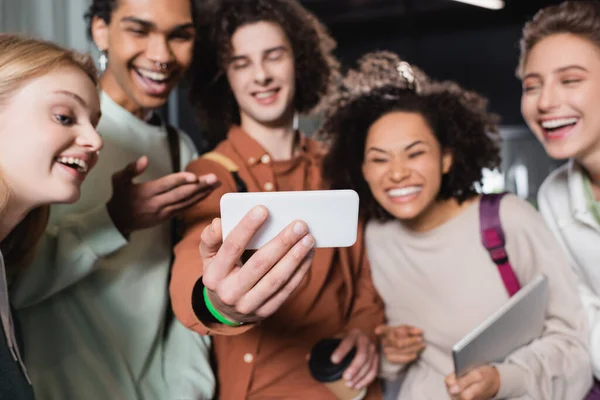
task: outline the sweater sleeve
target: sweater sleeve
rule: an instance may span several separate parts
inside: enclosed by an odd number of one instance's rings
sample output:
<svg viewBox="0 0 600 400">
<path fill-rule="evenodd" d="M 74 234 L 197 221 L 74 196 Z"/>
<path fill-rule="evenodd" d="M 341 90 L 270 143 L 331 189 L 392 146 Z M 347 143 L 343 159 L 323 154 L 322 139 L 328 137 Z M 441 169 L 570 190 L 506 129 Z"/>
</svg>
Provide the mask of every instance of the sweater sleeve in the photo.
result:
<svg viewBox="0 0 600 400">
<path fill-rule="evenodd" d="M 85 212 L 68 214 L 57 216 L 51 214 L 50 222 L 38 245 L 32 264 L 27 267 L 16 282 L 12 296 L 16 308 L 24 308 L 40 302 L 52 296 L 86 277 L 98 267 L 100 259 L 109 255 L 126 245 L 127 241 L 115 226 L 104 204 Z M 52 209 L 51 213 L 56 213 L 56 209 Z"/>
<path fill-rule="evenodd" d="M 170 285 L 170 294 L 174 313 L 184 326 L 201 334 L 218 334 L 231 335 L 241 333 L 251 328 L 251 324 L 240 327 L 231 327 L 202 318 L 206 314 L 202 294 L 202 280 L 203 266 L 199 251 L 201 233 L 212 221 L 220 216 L 220 198 L 226 193 L 235 191 L 235 183 L 230 173 L 224 168 L 213 161 L 200 158 L 190 164 L 186 169 L 199 175 L 210 173 L 215 173 L 221 185 L 202 201 L 189 209 L 183 216 L 185 231 L 182 239 L 175 248 L 175 254 Z"/>
<path fill-rule="evenodd" d="M 549 294 L 544 328 L 542 336 L 508 356 L 504 361 L 496 366 L 500 375 L 500 388 L 497 398 L 548 399 L 582 399 L 590 389 L 592 382 L 591 366 L 587 349 L 587 326 L 584 312 L 577 293 L 576 280 L 562 249 L 537 212 L 528 204 L 513 196 L 507 196 L 503 201 L 501 207 L 501 221 L 506 233 L 507 251 L 513 267 L 522 285 L 526 284 L 539 274 L 544 274 L 548 277 L 549 287 Z"/>
</svg>

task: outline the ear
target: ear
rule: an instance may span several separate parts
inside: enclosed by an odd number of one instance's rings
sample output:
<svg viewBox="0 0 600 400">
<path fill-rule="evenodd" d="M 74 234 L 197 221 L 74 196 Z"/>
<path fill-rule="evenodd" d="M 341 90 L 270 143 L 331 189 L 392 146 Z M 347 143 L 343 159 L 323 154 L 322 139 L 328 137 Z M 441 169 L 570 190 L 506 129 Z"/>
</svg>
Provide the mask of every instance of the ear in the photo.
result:
<svg viewBox="0 0 600 400">
<path fill-rule="evenodd" d="M 99 51 L 107 51 L 109 46 L 108 33 L 108 25 L 105 20 L 95 15 L 92 20 L 91 28 L 92 38 L 96 46 Z"/>
<path fill-rule="evenodd" d="M 453 164 L 453 156 L 452 152 L 448 150 L 444 150 L 442 156 L 442 174 L 447 174 L 450 170 Z"/>
</svg>

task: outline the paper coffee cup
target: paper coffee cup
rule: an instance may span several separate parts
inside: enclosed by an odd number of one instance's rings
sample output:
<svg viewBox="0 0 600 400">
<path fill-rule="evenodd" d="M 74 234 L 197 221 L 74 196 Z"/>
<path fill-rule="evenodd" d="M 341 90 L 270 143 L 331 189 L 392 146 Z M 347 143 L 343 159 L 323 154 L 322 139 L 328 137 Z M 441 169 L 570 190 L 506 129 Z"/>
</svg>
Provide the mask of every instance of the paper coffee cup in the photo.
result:
<svg viewBox="0 0 600 400">
<path fill-rule="evenodd" d="M 313 378 L 322 383 L 336 396 L 338 400 L 361 400 L 366 396 L 367 390 L 366 388 L 359 390 L 348 387 L 342 377 L 343 373 L 351 363 L 356 353 L 356 349 L 354 347 L 338 365 L 331 362 L 331 356 L 342 341 L 339 339 L 324 339 L 317 343 L 312 349 L 309 362 L 309 369 Z"/>
</svg>

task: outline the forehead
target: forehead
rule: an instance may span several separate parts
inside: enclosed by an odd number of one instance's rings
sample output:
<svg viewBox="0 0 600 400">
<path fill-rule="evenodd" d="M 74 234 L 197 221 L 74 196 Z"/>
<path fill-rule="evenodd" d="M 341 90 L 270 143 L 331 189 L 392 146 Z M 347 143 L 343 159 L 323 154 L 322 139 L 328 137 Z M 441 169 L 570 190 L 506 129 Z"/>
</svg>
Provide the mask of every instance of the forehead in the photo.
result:
<svg viewBox="0 0 600 400">
<path fill-rule="evenodd" d="M 416 139 L 428 142 L 437 142 L 437 139 L 426 121 L 421 114 L 414 112 L 402 112 L 398 111 L 388 113 L 384 115 L 377 120 L 370 126 L 367 139 L 368 145 L 376 145 L 380 147 L 403 145 Z"/>
<path fill-rule="evenodd" d="M 577 65 L 582 66 L 589 70 L 598 69 L 600 72 L 600 48 L 595 44 L 589 40 L 580 36 L 565 33 L 552 35 L 543 39 L 532 48 L 527 58 L 524 68 L 524 73 L 539 73 L 550 72 L 563 67 L 571 65 Z"/>
<path fill-rule="evenodd" d="M 89 107 L 95 111 L 99 111 L 99 99 L 97 90 L 90 78 L 80 69 L 73 66 L 62 66 L 51 72 L 31 80 L 24 85 L 18 93 L 15 99 L 18 102 L 30 105 L 32 100 L 44 97 L 56 91 L 67 91 L 75 94 L 82 98 Z"/>
<path fill-rule="evenodd" d="M 153 23 L 159 26 L 163 25 L 168 26 L 186 24 L 192 22 L 192 4 L 190 0 L 117 0 L 117 5 L 113 13 L 113 18 L 121 19 L 127 17 L 133 17 Z"/>
<path fill-rule="evenodd" d="M 280 25 L 276 23 L 267 21 L 262 21 L 240 26 L 233 34 L 231 42 L 233 54 L 236 55 L 260 53 L 268 49 L 281 46 L 289 47 L 289 41 L 284 31 Z"/>
</svg>

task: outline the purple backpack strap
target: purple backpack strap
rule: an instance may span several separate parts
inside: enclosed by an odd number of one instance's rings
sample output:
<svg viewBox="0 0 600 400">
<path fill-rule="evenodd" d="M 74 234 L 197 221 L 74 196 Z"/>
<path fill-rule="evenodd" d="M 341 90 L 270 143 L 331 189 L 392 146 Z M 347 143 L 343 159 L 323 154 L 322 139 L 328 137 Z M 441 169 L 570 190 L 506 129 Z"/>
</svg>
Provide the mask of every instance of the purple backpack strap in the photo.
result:
<svg viewBox="0 0 600 400">
<path fill-rule="evenodd" d="M 510 297 L 517 293 L 521 287 L 517 277 L 509 261 L 508 255 L 505 248 L 505 238 L 500 219 L 500 204 L 501 200 L 506 193 L 498 194 L 485 194 L 481 196 L 480 205 L 480 228 L 482 243 L 489 253 L 497 267 L 506 289 Z"/>
</svg>

